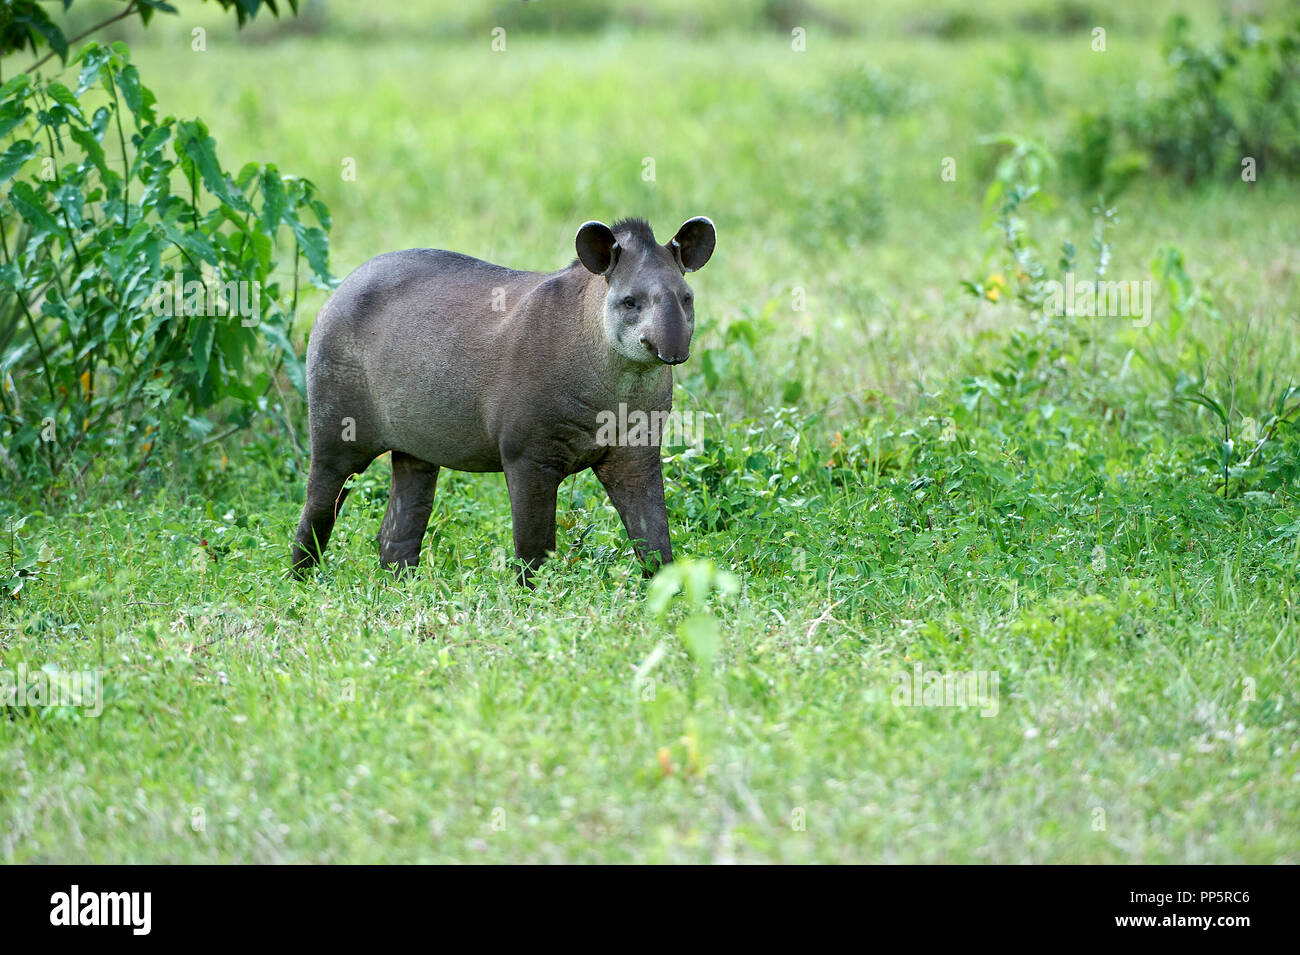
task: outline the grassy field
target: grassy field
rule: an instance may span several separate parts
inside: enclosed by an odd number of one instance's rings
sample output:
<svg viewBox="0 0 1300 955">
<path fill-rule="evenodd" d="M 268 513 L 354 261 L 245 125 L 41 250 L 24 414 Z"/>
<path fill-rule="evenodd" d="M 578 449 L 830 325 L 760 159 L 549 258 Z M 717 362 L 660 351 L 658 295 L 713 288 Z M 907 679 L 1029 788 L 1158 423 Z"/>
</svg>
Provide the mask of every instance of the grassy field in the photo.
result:
<svg viewBox="0 0 1300 955">
<path fill-rule="evenodd" d="M 1150 325 L 1119 318 L 1048 320 L 1015 303 L 1016 267 L 987 190 L 1008 177 L 1009 135 L 1056 153 L 1081 112 L 1158 92 L 1168 75 L 1160 54 L 1161 5 L 1085 4 L 1109 29 L 1106 53 L 1090 49 L 1092 19 L 1052 19 L 1048 4 L 1000 2 L 966 22 L 963 4 L 884 3 L 858 21 L 851 3 L 822 3 L 800 53 L 778 13 L 731 18 L 719 6 L 667 3 L 645 23 L 601 15 L 562 31 L 508 24 L 506 51 L 491 50 L 491 14 L 431 3 L 429 28 L 397 0 L 306 11 L 299 29 L 261 21 L 239 37 L 206 8 L 207 51 L 190 50 L 191 18 L 161 17 L 148 34 L 125 34 L 164 111 L 206 120 L 229 168 L 256 158 L 315 180 L 333 213 L 332 267 L 340 276 L 382 250 L 446 247 L 525 269 L 567 265 L 582 220 L 644 214 L 665 239 L 686 216 L 708 214 L 719 226 L 718 254 L 697 276 L 697 345 L 677 376 L 676 407 L 705 414 L 705 444 L 666 457 L 669 514 L 686 592 L 663 607 L 635 567 L 618 520 L 590 473 L 561 488 L 559 552 L 530 593 L 505 568 L 510 516 L 502 477 L 444 472 L 418 576 L 398 581 L 378 569 L 374 537 L 388 494 L 385 462 L 357 478 L 319 578 L 304 584 L 282 579 L 306 477 L 304 402 L 286 389 L 252 430 L 184 452 L 134 478 L 122 463 L 41 494 L 5 487 L 0 562 L 40 553 L 40 569 L 0 611 L 2 666 L 103 671 L 104 710 L 8 707 L 0 721 L 0 860 L 126 862 L 1300 862 L 1300 512 L 1289 465 L 1300 453 L 1293 423 L 1224 481 L 1216 464 L 1224 427 L 1192 394 L 1228 404 L 1235 445 L 1250 445 L 1300 370 L 1300 214 L 1294 179 L 1218 180 L 1190 188 L 1176 179 L 1138 174 L 1095 248 L 1096 199 L 1050 168 L 1018 211 L 1022 246 L 1053 266 L 1068 238 L 1089 275 L 1103 246 L 1110 277 L 1157 283 Z M 899 705 L 899 685 L 919 672 L 997 678 L 993 706 Z M 1191 4 L 1199 30 L 1213 34 L 1218 5 Z M 300 342 L 326 293 L 312 290 L 299 317 Z"/>
</svg>

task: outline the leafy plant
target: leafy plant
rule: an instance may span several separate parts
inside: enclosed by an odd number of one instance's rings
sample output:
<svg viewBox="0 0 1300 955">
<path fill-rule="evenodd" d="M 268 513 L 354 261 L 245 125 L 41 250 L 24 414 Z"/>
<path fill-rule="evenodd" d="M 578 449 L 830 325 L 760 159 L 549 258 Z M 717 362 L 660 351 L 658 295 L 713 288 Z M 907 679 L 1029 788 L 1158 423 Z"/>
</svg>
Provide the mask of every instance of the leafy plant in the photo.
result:
<svg viewBox="0 0 1300 955">
<path fill-rule="evenodd" d="M 1189 184 L 1213 178 L 1239 177 L 1248 159 L 1257 177 L 1266 168 L 1293 176 L 1300 168 L 1300 20 L 1267 33 L 1250 21 L 1231 22 L 1217 41 L 1203 47 L 1192 39 L 1190 20 L 1179 14 L 1171 18 L 1165 28 L 1164 55 L 1169 74 L 1168 90 L 1157 96 L 1111 109 L 1091 109 L 1077 112 L 1060 147 L 1063 172 L 1087 195 L 1101 194 L 1112 199 L 1149 169 L 1161 175 L 1177 176 Z"/>
<path fill-rule="evenodd" d="M 39 576 L 60 560 L 54 554 L 48 543 L 42 542 L 39 547 L 33 548 L 25 545 L 19 534 L 27 522 L 28 516 L 18 517 L 9 513 L 0 529 L 0 599 L 20 600 L 23 587 L 28 579 Z"/>
<path fill-rule="evenodd" d="M 1148 160 L 1143 152 L 1131 150 L 1120 154 L 1113 116 L 1106 112 L 1082 111 L 1076 116 L 1061 152 L 1061 168 L 1084 195 L 1101 195 L 1108 199 L 1113 199 L 1129 187 L 1135 179 L 1148 168 Z"/>
<path fill-rule="evenodd" d="M 83 473 L 98 452 L 112 450 L 142 466 L 161 443 L 179 436 L 199 439 L 217 424 L 203 413 L 221 407 L 218 418 L 235 427 L 247 422 L 280 369 L 301 386 L 301 363 L 288 337 L 298 295 L 300 257 L 306 259 L 310 281 L 328 288 L 328 212 L 309 180 L 281 175 L 274 165 L 248 164 L 233 176 L 220 166 L 214 140 L 203 122 L 158 115 L 156 96 L 143 84 L 125 45 L 89 43 L 71 61 L 80 68 L 73 87 L 19 73 L 0 88 L 0 187 L 8 186 L 0 207 L 0 435 L 9 469 L 38 480 L 54 478 L 68 465 Z M 279 255 L 291 239 L 291 258 Z"/>
<path fill-rule="evenodd" d="M 1221 492 L 1228 497 L 1232 480 L 1237 478 L 1239 490 L 1257 486 L 1270 491 L 1300 474 L 1300 464 L 1293 442 L 1286 441 L 1288 426 L 1294 426 L 1300 411 L 1300 388 L 1289 384 L 1277 391 L 1266 413 L 1259 418 L 1244 413 L 1238 403 L 1237 387 L 1239 368 L 1234 368 L 1227 376 L 1227 393 L 1217 397 L 1209 393 L 1208 375 L 1202 370 L 1200 387 L 1180 396 L 1182 400 L 1200 406 L 1210 412 L 1218 430 L 1210 439 L 1211 450 L 1199 460 L 1207 470 L 1217 470 L 1222 479 Z"/>
<path fill-rule="evenodd" d="M 1171 246 L 1160 249 L 1152 261 L 1151 273 L 1169 306 L 1166 340 L 1177 340 L 1190 314 L 1201 310 L 1215 325 L 1229 325 L 1228 356 L 1222 363 L 1206 362 L 1207 345 L 1190 335 L 1182 346 L 1196 356 L 1194 366 L 1163 357 L 1158 341 L 1149 340 L 1136 354 L 1163 378 L 1176 402 L 1196 406 L 1208 412 L 1213 430 L 1197 437 L 1202 450 L 1195 455 L 1194 466 L 1204 473 L 1217 475 L 1221 483 L 1217 490 L 1229 497 L 1234 479 L 1238 493 L 1275 491 L 1300 476 L 1296 423 L 1300 408 L 1300 393 L 1289 370 L 1273 369 L 1261 362 L 1243 369 L 1244 358 L 1253 351 L 1249 342 L 1250 327 L 1224 314 L 1208 291 L 1198 286 L 1188 273 L 1181 250 Z"/>
</svg>

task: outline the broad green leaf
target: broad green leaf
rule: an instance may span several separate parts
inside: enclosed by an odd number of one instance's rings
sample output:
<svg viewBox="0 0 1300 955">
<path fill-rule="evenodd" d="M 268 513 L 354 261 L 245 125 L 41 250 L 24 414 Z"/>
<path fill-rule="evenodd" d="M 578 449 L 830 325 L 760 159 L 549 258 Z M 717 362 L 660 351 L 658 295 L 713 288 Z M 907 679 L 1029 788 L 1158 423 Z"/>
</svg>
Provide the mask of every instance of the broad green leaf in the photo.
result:
<svg viewBox="0 0 1300 955">
<path fill-rule="evenodd" d="M 263 209 L 259 221 L 262 231 L 273 236 L 284 218 L 287 200 L 283 184 L 275 167 L 268 165 L 262 172 L 260 183 L 263 200 Z"/>
<path fill-rule="evenodd" d="M 195 362 L 198 382 L 203 383 L 208 373 L 215 331 L 213 323 L 215 319 L 206 315 L 196 316 L 191 341 L 191 347 Z"/>
<path fill-rule="evenodd" d="M 242 212 L 253 212 L 244 197 L 234 192 L 221 167 L 215 153 L 216 142 L 209 136 L 204 124 L 197 122 L 178 122 L 176 146 L 178 153 L 186 157 L 198 172 L 206 189 L 225 203 Z"/>
<path fill-rule="evenodd" d="M 31 115 L 31 110 L 18 100 L 14 100 L 0 105 L 0 137 L 6 136 L 15 128 Z"/>
<path fill-rule="evenodd" d="M 135 119 L 137 127 L 141 125 L 141 113 L 144 107 L 144 98 L 137 68 L 133 65 L 128 65 L 121 70 L 116 79 L 123 98 L 129 110 Z"/>
<path fill-rule="evenodd" d="M 46 208 L 44 201 L 28 183 L 19 181 L 15 183 L 11 190 L 9 198 L 11 203 L 23 219 L 32 225 L 35 231 L 34 237 L 61 232 L 61 226 Z"/>
<path fill-rule="evenodd" d="M 39 147 L 31 140 L 19 140 L 11 145 L 0 157 L 0 185 L 6 182 L 15 176 L 23 164 L 39 153 Z"/>
<path fill-rule="evenodd" d="M 165 236 L 179 247 L 206 262 L 214 266 L 218 264 L 219 258 L 217 251 L 210 241 L 202 233 L 188 228 L 179 228 L 171 223 L 162 223 L 161 227 Z"/>
<path fill-rule="evenodd" d="M 277 347 L 284 357 L 284 371 L 300 394 L 306 395 L 305 369 L 302 359 L 293 347 L 285 334 L 284 330 L 275 323 L 264 319 L 259 325 L 257 330 L 261 332 L 268 341 Z"/>
<path fill-rule="evenodd" d="M 111 173 L 107 166 L 105 151 L 89 130 L 69 126 L 69 132 L 74 141 L 79 145 L 94 165 L 99 171 L 106 179 Z"/>
<path fill-rule="evenodd" d="M 58 289 L 50 289 L 41 305 L 41 314 L 56 318 L 66 323 L 73 335 L 80 336 L 85 327 L 83 314 L 64 301 Z"/>
<path fill-rule="evenodd" d="M 60 83 L 52 82 L 47 85 L 46 89 L 50 96 L 72 116 L 84 123 L 85 119 L 80 107 L 79 101 L 67 87 Z"/>
<path fill-rule="evenodd" d="M 24 97 L 30 86 L 30 75 L 24 72 L 19 72 L 6 81 L 0 87 L 0 100 L 7 100 L 22 90 Z"/>
<path fill-rule="evenodd" d="M 111 55 L 109 51 L 93 41 L 84 46 L 75 58 L 80 61 L 82 65 L 79 75 L 76 93 L 78 97 L 95 84 L 99 80 L 102 67 L 109 59 Z"/>
<path fill-rule="evenodd" d="M 83 195 L 77 186 L 67 183 L 54 191 L 54 196 L 58 203 L 60 208 L 73 228 L 80 230 L 83 226 L 82 210 L 84 199 Z"/>
<path fill-rule="evenodd" d="M 322 229 L 315 227 L 304 228 L 299 220 L 293 219 L 292 230 L 315 276 L 323 286 L 327 287 L 332 283 L 328 265 L 328 236 Z"/>
</svg>

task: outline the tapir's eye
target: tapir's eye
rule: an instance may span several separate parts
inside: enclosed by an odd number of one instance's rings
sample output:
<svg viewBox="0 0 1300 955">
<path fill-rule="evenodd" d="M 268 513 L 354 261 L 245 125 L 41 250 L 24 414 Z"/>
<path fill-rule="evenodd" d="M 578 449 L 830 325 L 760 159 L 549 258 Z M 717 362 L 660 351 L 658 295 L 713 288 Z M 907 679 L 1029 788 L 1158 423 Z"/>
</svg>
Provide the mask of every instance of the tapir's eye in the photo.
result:
<svg viewBox="0 0 1300 955">
<path fill-rule="evenodd" d="M 623 299 L 621 303 L 625 308 L 632 309 L 637 308 L 637 302 L 635 298 L 631 296 L 628 296 Z"/>
<path fill-rule="evenodd" d="M 682 301 L 685 306 L 690 306 L 693 301 L 693 295 L 688 292 L 683 297 Z"/>
</svg>

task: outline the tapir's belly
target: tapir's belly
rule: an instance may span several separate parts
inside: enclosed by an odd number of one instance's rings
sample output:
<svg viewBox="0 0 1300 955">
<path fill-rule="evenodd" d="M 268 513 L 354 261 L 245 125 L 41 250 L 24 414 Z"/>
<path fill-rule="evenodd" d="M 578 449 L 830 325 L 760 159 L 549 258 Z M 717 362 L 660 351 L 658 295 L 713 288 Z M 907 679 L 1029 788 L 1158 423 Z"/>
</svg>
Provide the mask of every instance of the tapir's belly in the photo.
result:
<svg viewBox="0 0 1300 955">
<path fill-rule="evenodd" d="M 467 441 L 463 432 L 457 433 L 430 422 L 430 427 L 424 430 L 412 428 L 394 432 L 388 443 L 390 450 L 399 450 L 433 464 L 452 469 L 473 472 L 498 472 L 503 470 L 499 447 L 491 440 L 477 440 Z"/>
</svg>

